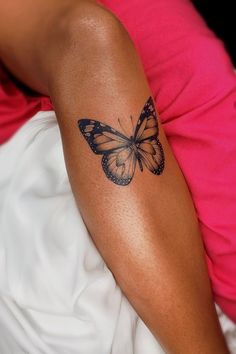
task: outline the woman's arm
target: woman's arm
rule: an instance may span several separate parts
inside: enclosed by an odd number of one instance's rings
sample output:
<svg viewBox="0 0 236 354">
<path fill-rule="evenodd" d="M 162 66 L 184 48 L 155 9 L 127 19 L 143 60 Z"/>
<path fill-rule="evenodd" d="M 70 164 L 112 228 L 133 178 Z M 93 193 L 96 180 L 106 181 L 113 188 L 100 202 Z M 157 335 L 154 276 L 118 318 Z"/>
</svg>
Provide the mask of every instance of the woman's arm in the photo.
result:
<svg viewBox="0 0 236 354">
<path fill-rule="evenodd" d="M 96 154 L 91 150 L 110 148 L 112 131 L 107 131 L 105 135 L 100 135 L 104 127 L 100 126 L 94 135 L 95 124 L 91 121 L 86 128 L 87 142 L 77 125 L 78 119 L 87 118 L 99 121 L 121 131 L 117 117 L 128 130 L 131 114 L 135 125 L 144 106 L 151 93 L 140 62 L 129 36 L 116 18 L 106 10 L 91 1 L 38 1 L 22 0 L 17 3 L 13 0 L 9 0 L 6 4 L 1 0 L 0 52 L 2 59 L 15 75 L 31 87 L 51 96 L 55 109 L 62 137 L 67 168 L 73 192 L 84 220 L 96 245 L 121 288 L 135 309 L 168 353 L 184 354 L 195 353 L 207 354 L 228 353 L 219 325 L 213 302 L 205 263 L 202 243 L 194 207 L 183 176 L 171 151 L 159 120 L 159 140 L 163 148 L 165 157 L 165 168 L 159 176 L 150 172 L 141 159 L 142 173 L 137 160 L 135 173 L 130 183 L 125 186 L 119 185 L 108 179 L 104 171 L 113 171 L 118 168 L 104 160 L 104 170 L 101 166 L 102 155 Z M 120 155 L 118 160 L 124 167 L 124 172 L 128 176 L 132 176 L 132 166 L 127 171 L 124 155 Z M 125 179 L 125 175 L 118 171 L 119 177 L 118 182 Z M 107 145 L 100 146 L 101 138 Z M 136 150 L 133 161 L 139 156 Z M 119 139 L 114 142 L 123 146 Z M 81 126 L 85 127 L 85 120 Z"/>
</svg>

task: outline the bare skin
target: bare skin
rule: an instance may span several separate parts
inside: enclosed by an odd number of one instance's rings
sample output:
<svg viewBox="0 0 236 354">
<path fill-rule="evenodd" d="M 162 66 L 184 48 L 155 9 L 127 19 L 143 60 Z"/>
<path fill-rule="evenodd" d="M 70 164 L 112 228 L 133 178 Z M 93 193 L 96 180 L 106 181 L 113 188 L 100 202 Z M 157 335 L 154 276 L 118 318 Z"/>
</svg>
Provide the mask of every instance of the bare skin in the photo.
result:
<svg viewBox="0 0 236 354">
<path fill-rule="evenodd" d="M 135 126 L 145 103 L 151 94 L 140 60 L 128 35 L 117 19 L 111 14 L 93 1 L 51 0 L 10 0 L 6 2 L 1 0 L 0 25 L 0 55 L 6 66 L 20 79 L 26 84 L 44 94 L 50 95 L 54 105 L 62 137 L 66 164 L 73 192 L 85 222 L 97 247 L 121 288 L 137 312 L 161 344 L 167 353 L 185 354 L 223 354 L 228 352 L 217 318 L 208 277 L 199 227 L 191 197 L 182 173 L 172 153 L 160 122 L 158 119 L 159 133 L 158 138 L 163 148 L 165 157 L 165 167 L 160 175 L 156 175 L 146 168 L 142 172 L 137 166 L 132 181 L 126 186 L 118 185 L 107 178 L 101 166 L 102 155 L 96 155 L 85 140 L 77 125 L 78 119 L 85 117 L 102 122 L 121 132 L 117 117 L 128 128 L 130 114 Z"/>
</svg>

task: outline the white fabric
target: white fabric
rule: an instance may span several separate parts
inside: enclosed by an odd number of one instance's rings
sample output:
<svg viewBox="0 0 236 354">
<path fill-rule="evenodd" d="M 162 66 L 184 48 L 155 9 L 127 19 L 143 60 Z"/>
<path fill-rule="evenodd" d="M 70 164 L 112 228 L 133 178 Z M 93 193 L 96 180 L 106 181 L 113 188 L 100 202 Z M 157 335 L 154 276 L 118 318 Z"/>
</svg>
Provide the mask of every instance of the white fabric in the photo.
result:
<svg viewBox="0 0 236 354">
<path fill-rule="evenodd" d="M 53 112 L 40 112 L 23 126 L 11 140 L 0 147 L 0 164 L 1 168 L 0 179 L 0 354 L 156 354 L 163 353 L 162 349 L 122 293 L 94 245 L 88 233 L 73 199 L 64 163 L 61 141 L 58 126 Z M 232 353 L 236 353 L 236 327 L 222 314 L 221 319 Z"/>
</svg>

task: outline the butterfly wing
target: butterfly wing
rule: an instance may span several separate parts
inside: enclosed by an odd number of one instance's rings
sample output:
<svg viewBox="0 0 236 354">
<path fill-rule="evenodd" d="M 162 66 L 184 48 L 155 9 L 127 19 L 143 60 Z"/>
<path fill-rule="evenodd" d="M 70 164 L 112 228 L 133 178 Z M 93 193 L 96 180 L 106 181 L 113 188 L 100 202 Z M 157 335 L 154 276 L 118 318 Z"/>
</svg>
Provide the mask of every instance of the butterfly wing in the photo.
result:
<svg viewBox="0 0 236 354">
<path fill-rule="evenodd" d="M 158 137 L 159 131 L 158 126 L 157 117 L 154 104 L 152 97 L 150 97 L 145 104 L 138 121 L 137 124 L 134 135 L 134 140 L 137 142 L 147 139 L 151 137 Z"/>
<path fill-rule="evenodd" d="M 127 148 L 121 148 L 115 151 L 108 154 L 104 154 L 102 161 L 102 166 L 104 171 L 106 175 L 110 180 L 116 184 L 121 185 L 128 185 L 131 181 L 133 177 L 135 170 L 137 159 L 133 148 L 131 146 Z"/>
<path fill-rule="evenodd" d="M 130 183 L 133 177 L 137 159 L 132 146 L 130 139 L 125 136 L 111 127 L 98 121 L 87 119 L 82 119 L 78 121 L 78 127 L 94 153 L 103 155 L 102 162 L 102 167 L 107 177 L 116 184 L 121 185 L 126 185 Z"/>
<path fill-rule="evenodd" d="M 165 161 L 163 148 L 159 140 L 157 139 L 149 139 L 151 140 L 144 141 L 139 144 L 138 151 L 139 156 L 142 163 L 148 168 L 150 172 L 154 173 L 155 175 L 159 175 L 163 172 L 164 168 Z"/>
<path fill-rule="evenodd" d="M 122 148 L 129 147 L 130 141 L 127 137 L 111 127 L 107 125 L 95 120 L 85 119 L 80 119 L 78 122 L 78 126 L 81 132 L 88 143 L 90 147 L 95 154 L 102 154 L 114 151 L 117 149 Z"/>
<path fill-rule="evenodd" d="M 141 163 L 145 165 L 149 170 L 151 172 L 158 175 L 162 173 L 164 169 L 164 165 L 165 161 L 164 152 L 161 144 L 158 138 L 159 131 L 158 126 L 157 116 L 154 104 L 152 97 L 150 97 L 146 103 L 141 114 L 139 119 L 135 130 L 134 137 L 135 143 L 137 147 L 138 153 Z"/>
</svg>

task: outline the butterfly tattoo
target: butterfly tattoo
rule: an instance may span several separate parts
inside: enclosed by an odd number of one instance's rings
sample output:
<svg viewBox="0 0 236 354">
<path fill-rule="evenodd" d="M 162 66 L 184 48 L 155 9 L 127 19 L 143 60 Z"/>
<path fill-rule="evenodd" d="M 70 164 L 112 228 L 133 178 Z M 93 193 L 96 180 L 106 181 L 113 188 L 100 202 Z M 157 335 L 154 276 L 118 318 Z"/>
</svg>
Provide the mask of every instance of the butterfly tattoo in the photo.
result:
<svg viewBox="0 0 236 354">
<path fill-rule="evenodd" d="M 137 163 L 142 172 L 145 166 L 150 172 L 156 175 L 160 175 L 164 169 L 165 159 L 162 145 L 158 139 L 159 130 L 156 111 L 152 97 L 149 97 L 143 108 L 135 128 L 133 125 L 133 131 L 131 136 L 127 136 L 107 125 L 98 121 L 90 119 L 82 119 L 78 120 L 78 127 L 92 150 L 96 154 L 103 155 L 101 161 L 102 167 L 108 179 L 118 185 L 124 186 L 130 183 L 134 175 Z"/>
</svg>

